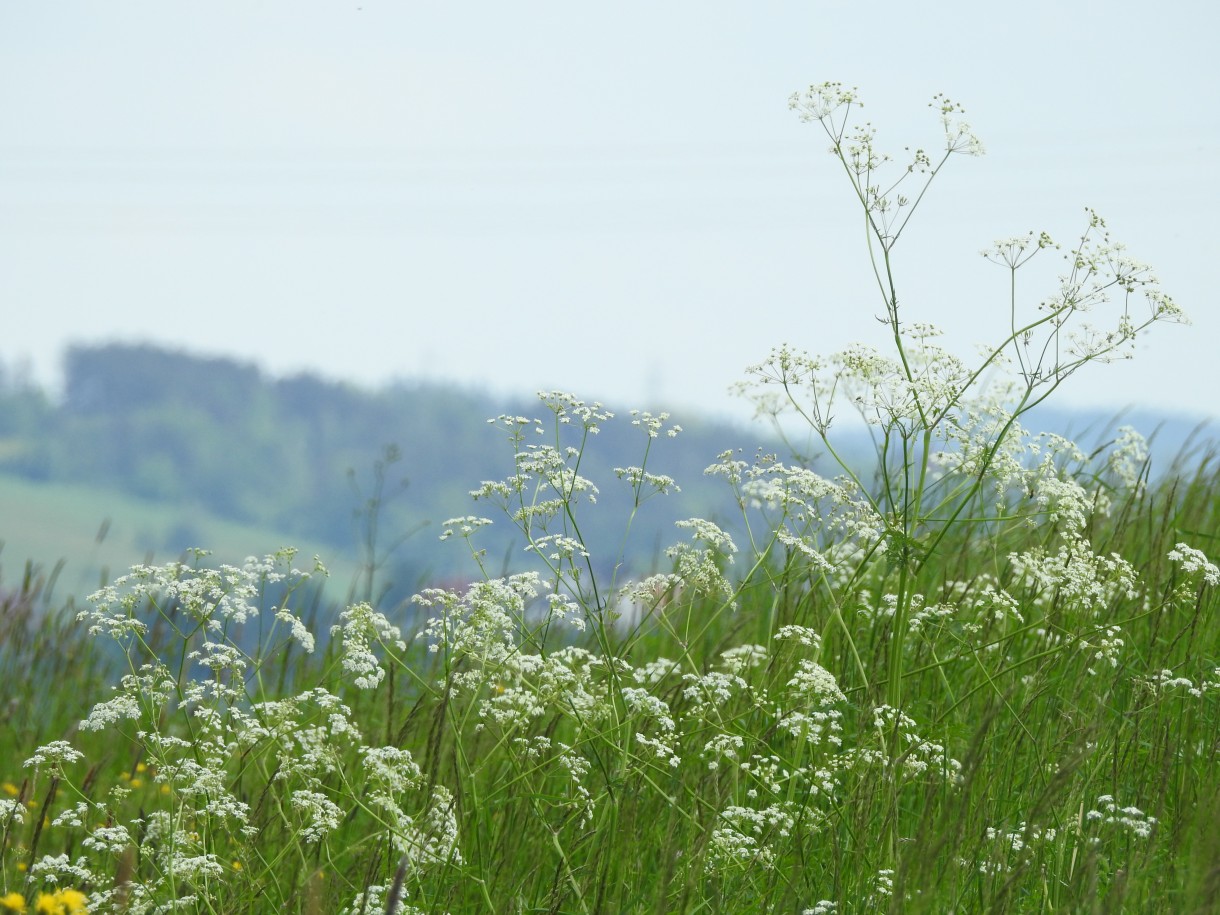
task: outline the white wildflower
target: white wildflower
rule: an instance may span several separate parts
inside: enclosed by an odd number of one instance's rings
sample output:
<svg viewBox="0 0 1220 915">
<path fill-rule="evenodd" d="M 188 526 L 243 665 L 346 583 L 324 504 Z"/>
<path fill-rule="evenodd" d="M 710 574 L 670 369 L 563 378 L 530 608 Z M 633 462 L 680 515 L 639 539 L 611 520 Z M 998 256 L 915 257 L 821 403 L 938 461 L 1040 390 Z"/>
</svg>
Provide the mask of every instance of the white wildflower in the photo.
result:
<svg viewBox="0 0 1220 915">
<path fill-rule="evenodd" d="M 1207 585 L 1214 587 L 1220 585 L 1220 567 L 1210 561 L 1204 553 L 1184 543 L 1179 543 L 1166 555 L 1170 560 L 1179 564 L 1185 573 L 1189 574 L 1200 573 L 1203 580 Z"/>
</svg>

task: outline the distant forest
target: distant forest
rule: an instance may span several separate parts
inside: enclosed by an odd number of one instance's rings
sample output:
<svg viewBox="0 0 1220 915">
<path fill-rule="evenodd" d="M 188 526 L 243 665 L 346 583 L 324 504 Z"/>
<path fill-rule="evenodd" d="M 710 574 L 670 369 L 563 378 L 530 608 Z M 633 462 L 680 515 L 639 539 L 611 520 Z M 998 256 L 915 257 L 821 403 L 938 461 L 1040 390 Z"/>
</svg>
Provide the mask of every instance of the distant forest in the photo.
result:
<svg viewBox="0 0 1220 915">
<path fill-rule="evenodd" d="M 176 518 L 196 511 L 320 544 L 359 561 L 366 560 L 372 507 L 377 509 L 377 559 L 385 573 L 406 590 L 425 580 L 471 573 L 471 561 L 460 545 L 438 541 L 444 520 L 474 513 L 496 522 L 478 535 L 492 571 L 522 569 L 522 543 L 510 522 L 489 505 L 474 502 L 468 493 L 483 481 L 504 479 L 513 472 L 512 451 L 504 432 L 486 421 L 501 414 L 547 419 L 537 399 L 502 400 L 468 389 L 437 383 L 401 383 L 370 390 L 308 374 L 276 379 L 252 364 L 145 345 L 111 344 L 73 347 L 65 354 L 63 394 L 56 398 L 0 365 L 0 473 L 46 484 L 84 484 L 172 506 Z M 620 411 L 592 442 L 579 471 L 601 489 L 581 532 L 604 573 L 621 558 L 634 575 L 664 566 L 663 549 L 681 536 L 673 521 L 702 516 L 737 530 L 741 516 L 725 483 L 705 477 L 702 471 L 727 449 L 740 449 L 747 460 L 760 448 L 790 458 L 763 426 L 745 429 L 685 415 L 672 417 L 685 428 L 680 437 L 655 441 L 648 470 L 674 477 L 682 492 L 649 500 L 632 523 L 631 552 L 621 557 L 624 528 L 632 509 L 629 490 L 612 469 L 640 464 L 646 435 Z M 1190 419 L 1154 415 L 1042 411 L 1030 425 L 1070 435 L 1092 448 L 1123 422 L 1157 438 L 1153 473 L 1167 470 L 1177 449 L 1192 441 L 1198 446 L 1214 441 L 1215 431 Z M 157 543 L 159 552 L 204 546 L 189 520 L 177 525 L 173 543 Z M 841 453 L 865 466 L 872 451 L 865 435 L 845 430 L 847 443 Z"/>
<path fill-rule="evenodd" d="M 308 374 L 275 379 L 249 363 L 142 345 L 73 346 L 65 355 L 63 397 L 56 398 L 7 372 L 0 372 L 0 472 L 51 484 L 81 482 L 180 507 L 198 507 L 222 518 L 263 526 L 359 554 L 371 500 L 379 500 L 380 543 L 385 546 L 416 531 L 392 559 L 410 572 L 441 571 L 455 563 L 468 563 L 457 546 L 437 543 L 444 519 L 478 513 L 497 522 L 484 539 L 496 564 L 516 546 L 508 519 L 496 517 L 491 506 L 474 504 L 468 492 L 484 480 L 501 479 L 512 473 L 512 453 L 504 432 L 486 422 L 501 413 L 546 418 L 537 400 L 502 401 L 473 391 L 435 383 L 394 384 L 370 390 Z M 731 495 L 722 483 L 705 479 L 702 472 L 724 449 L 743 448 L 747 457 L 765 440 L 765 429 L 746 430 L 676 415 L 685 430 L 680 437 L 655 444 L 649 469 L 675 477 L 683 493 L 650 501 L 630 542 L 650 554 L 627 557 L 634 565 L 649 565 L 679 535 L 671 523 L 692 516 L 732 518 Z M 639 464 L 646 442 L 644 433 L 620 413 L 597 438 L 581 471 L 601 488 L 595 523 L 584 533 L 607 562 L 616 558 L 629 508 L 627 485 L 615 478 L 612 468 Z"/>
</svg>

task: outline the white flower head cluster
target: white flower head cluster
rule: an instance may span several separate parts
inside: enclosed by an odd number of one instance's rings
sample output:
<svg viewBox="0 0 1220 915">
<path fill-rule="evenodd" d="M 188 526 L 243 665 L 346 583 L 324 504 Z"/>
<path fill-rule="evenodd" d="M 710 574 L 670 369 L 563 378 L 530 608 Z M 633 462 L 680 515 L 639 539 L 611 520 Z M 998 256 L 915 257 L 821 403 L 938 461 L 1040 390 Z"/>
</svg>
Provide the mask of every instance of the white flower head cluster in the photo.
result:
<svg viewBox="0 0 1220 915">
<path fill-rule="evenodd" d="M 1162 695 L 1178 693 L 1199 698 L 1220 689 L 1220 666 L 1212 670 L 1209 676 L 1202 677 L 1197 685 L 1190 678 L 1176 674 L 1171 670 L 1165 669 L 1150 678 L 1136 679 L 1139 684 L 1146 686 L 1153 694 Z"/>
<path fill-rule="evenodd" d="M 655 415 L 648 411 L 633 410 L 629 411 L 632 425 L 643 428 L 650 439 L 658 437 L 664 431 L 667 437 L 673 438 L 683 431 L 681 425 L 673 424 L 668 430 L 664 430 L 664 423 L 670 419 L 670 413 L 664 412 Z"/>
<path fill-rule="evenodd" d="M 89 802 L 81 801 L 68 808 L 61 813 L 52 821 L 52 825 L 59 827 L 82 827 L 86 824 L 91 807 Z"/>
<path fill-rule="evenodd" d="M 821 646 L 821 636 L 817 631 L 808 627 L 790 624 L 782 627 L 776 632 L 774 639 L 778 641 L 791 640 L 802 646 L 811 647 L 816 651 Z"/>
<path fill-rule="evenodd" d="M 958 616 L 960 608 L 954 604 L 946 602 L 926 605 L 922 595 L 917 594 L 912 596 L 908 619 L 908 630 L 913 633 L 934 629 L 937 625 Z M 894 603 L 896 606 L 896 594 Z"/>
<path fill-rule="evenodd" d="M 725 562 L 732 562 L 732 557 L 737 551 L 737 547 L 731 536 L 714 523 L 701 518 L 692 518 L 675 522 L 676 527 L 690 531 L 692 539 L 703 542 L 716 553 L 724 558 Z"/>
<path fill-rule="evenodd" d="M 479 701 L 478 716 L 483 723 L 494 723 L 501 732 L 514 733 L 550 712 L 588 723 L 608 718 L 615 712 L 605 677 L 606 666 L 590 652 L 577 646 L 567 646 L 545 655 L 522 652 L 515 653 L 493 667 L 471 672 L 470 681 L 495 682 L 489 695 Z"/>
<path fill-rule="evenodd" d="M 1106 468 L 1118 488 L 1125 491 L 1138 494 L 1145 489 L 1145 473 L 1149 456 L 1148 440 L 1132 426 L 1125 425 L 1118 428 L 1114 441 L 1106 457 Z"/>
<path fill-rule="evenodd" d="M 56 885 L 63 883 L 68 886 L 97 884 L 101 882 L 101 878 L 90 868 L 87 858 L 80 857 L 73 861 L 67 853 L 58 855 L 46 855 L 31 865 L 29 870 L 31 878 L 39 878 L 49 884 Z"/>
<path fill-rule="evenodd" d="M 340 826 L 344 815 L 344 811 L 322 792 L 305 789 L 298 789 L 291 794 L 290 806 L 304 819 L 299 831 L 302 840 L 308 844 L 316 844 Z"/>
<path fill-rule="evenodd" d="M 71 763 L 84 759 L 84 754 L 77 750 L 67 741 L 57 740 L 39 747 L 33 756 L 24 761 L 23 766 L 37 768 L 45 766 L 58 768 L 65 763 Z"/>
<path fill-rule="evenodd" d="M 656 495 L 681 492 L 681 488 L 673 477 L 662 474 L 654 474 L 639 466 L 615 467 L 613 472 L 617 478 L 626 480 L 637 492 L 641 493 L 640 499 L 645 498 L 644 490 L 648 490 L 648 495 Z"/>
<path fill-rule="evenodd" d="M 567 594 L 551 592 L 546 595 L 549 619 L 565 622 L 579 632 L 585 631 L 586 625 L 583 606 Z"/>
<path fill-rule="evenodd" d="M 5 831 L 15 824 L 21 824 L 25 822 L 26 814 L 26 808 L 19 798 L 1 798 L 0 803 L 0 831 Z"/>
<path fill-rule="evenodd" d="M 973 132 L 969 124 L 961 116 L 965 114 L 965 109 L 942 93 L 938 93 L 928 105 L 933 108 L 938 109 L 945 138 L 946 150 L 950 152 L 958 152 L 972 156 L 983 156 L 984 150 L 982 142 Z"/>
<path fill-rule="evenodd" d="M 1149 816 L 1137 807 L 1127 806 L 1120 807 L 1112 795 L 1102 795 L 1097 798 L 1096 807 L 1084 813 L 1083 821 L 1115 827 L 1136 838 L 1145 839 L 1149 838 L 1157 821 L 1155 817 Z"/>
<path fill-rule="evenodd" d="M 836 709 L 819 709 L 811 711 L 792 711 L 782 716 L 778 723 L 779 728 L 806 743 L 816 746 L 824 743 L 836 746 L 842 745 L 842 713 Z"/>
<path fill-rule="evenodd" d="M 878 902 L 893 896 L 893 882 L 894 870 L 886 868 L 878 870 L 874 877 L 872 891 L 870 895 L 873 900 Z"/>
<path fill-rule="evenodd" d="M 635 682 L 651 685 L 657 684 L 681 673 L 681 663 L 668 658 L 660 657 L 633 668 L 632 675 Z"/>
<path fill-rule="evenodd" d="M 131 675 L 125 675 L 122 679 L 120 687 L 116 687 L 117 695 L 111 699 L 97 703 L 80 725 L 81 729 L 87 731 L 98 731 L 125 719 L 135 720 L 140 718 L 143 711 L 140 701 L 140 689 L 136 684 L 137 678 Z"/>
<path fill-rule="evenodd" d="M 314 687 L 289 698 L 255 704 L 253 710 L 259 723 L 260 738 L 274 748 L 278 766 L 276 780 L 296 779 L 304 786 L 317 789 L 324 777 L 340 771 L 346 754 L 362 744 L 360 732 L 351 719 L 352 711 L 324 687 Z"/>
<path fill-rule="evenodd" d="M 790 804 L 781 803 L 758 809 L 734 805 L 726 807 L 720 814 L 721 826 L 713 831 L 707 866 L 708 870 L 714 872 L 745 865 L 769 868 L 775 863 L 775 852 L 766 844 L 770 837 L 785 838 L 789 836 L 796 820 L 794 807 Z"/>
<path fill-rule="evenodd" d="M 1134 339 L 1154 322 L 1187 322 L 1182 310 L 1160 289 L 1157 279 L 1148 266 L 1127 255 L 1122 245 L 1111 241 L 1103 219 L 1094 210 L 1086 209 L 1088 225 L 1074 248 L 1063 255 L 1068 270 L 1058 277 L 1058 291 L 1040 302 L 1037 316 L 1023 327 L 1013 314 L 1013 334 L 1005 344 L 1015 356 L 1024 383 L 1031 389 L 1054 387 L 1089 362 L 1108 362 L 1132 357 Z M 1023 248 L 1013 257 L 1014 246 L 1001 242 L 985 255 L 1014 274 L 1038 250 L 1054 246 L 1045 233 L 1040 234 L 1038 247 L 1025 256 Z M 1081 315 L 1102 310 L 1113 299 L 1120 300 L 1108 327 L 1099 327 L 1082 319 Z M 1135 296 L 1142 296 L 1146 307 L 1141 314 L 1136 307 Z"/>
<path fill-rule="evenodd" d="M 669 706 L 659 697 L 652 694 L 645 689 L 630 687 L 623 687 L 621 693 L 624 703 L 629 711 L 645 720 L 650 720 L 656 723 L 662 731 L 671 732 L 675 731 L 675 723 Z"/>
<path fill-rule="evenodd" d="M 735 594 L 733 586 L 721 569 L 721 564 L 727 563 L 732 557 L 723 557 L 712 549 L 699 547 L 688 543 L 679 543 L 666 548 L 666 556 L 674 562 L 674 574 L 681 582 L 683 591 L 692 594 L 717 595 L 731 602 Z"/>
<path fill-rule="evenodd" d="M 556 533 L 540 536 L 524 548 L 528 552 L 535 552 L 543 555 L 553 563 L 569 563 L 575 559 L 589 559 L 590 555 L 581 541 L 568 535 Z"/>
<path fill-rule="evenodd" d="M 392 909 L 387 908 L 387 902 L 390 891 L 390 887 L 380 884 L 369 885 L 365 890 L 356 894 L 351 904 L 340 910 L 339 915 L 371 915 L 375 913 L 387 915 L 425 915 L 425 910 L 410 905 L 399 899 Z"/>
<path fill-rule="evenodd" d="M 679 575 L 672 573 L 658 573 L 637 581 L 630 582 L 622 586 L 614 597 L 613 612 L 629 624 L 633 624 L 656 611 L 665 609 L 673 605 L 682 592 L 683 581 Z"/>
<path fill-rule="evenodd" d="M 1220 567 L 1210 561 L 1203 552 L 1184 543 L 1178 543 L 1175 548 L 1168 553 L 1167 558 L 1176 563 L 1188 574 L 1198 574 L 1204 583 L 1213 587 L 1220 586 Z"/>
<path fill-rule="evenodd" d="M 949 784 L 959 784 L 962 780 L 961 763 L 950 756 L 944 746 L 918 736 L 916 722 L 903 712 L 888 706 L 881 706 L 873 709 L 873 726 L 884 740 L 893 741 L 893 752 L 897 753 L 898 771 L 904 779 L 912 780 L 930 775 Z M 863 754 L 858 757 L 864 761 L 870 761 L 889 767 L 890 759 L 883 754 Z"/>
<path fill-rule="evenodd" d="M 962 862 L 968 865 L 973 865 L 980 873 L 992 875 L 1009 872 L 1028 865 L 1040 849 L 1055 843 L 1060 831 L 1053 827 L 1043 827 L 1037 824 L 1021 821 L 1015 828 L 987 827 L 984 836 L 993 854 L 973 862 Z"/>
<path fill-rule="evenodd" d="M 584 782 L 590 771 L 591 766 L 588 760 L 567 744 L 559 743 L 558 748 L 560 752 L 555 756 L 555 760 L 568 776 L 571 793 L 565 803 L 561 801 L 560 806 L 576 810 L 580 813 L 579 827 L 586 828 L 591 823 L 596 809 L 596 801 Z"/>
<path fill-rule="evenodd" d="M 718 671 L 710 671 L 702 675 L 690 673 L 682 675 L 682 680 L 687 684 L 682 691 L 683 696 L 692 703 L 692 714 L 697 716 L 708 710 L 724 705 L 731 701 L 735 695 L 748 689 L 748 683 L 740 676 Z"/>
<path fill-rule="evenodd" d="M 493 667 L 504 662 L 516 649 L 515 635 L 519 622 L 524 620 L 527 603 L 538 596 L 544 586 L 537 572 L 515 574 L 506 578 L 475 582 L 462 594 L 441 589 L 428 589 L 412 598 L 420 606 L 438 613 L 427 620 L 423 632 L 431 651 L 444 653 L 455 660 L 464 656 L 470 656 L 484 666 Z"/>
<path fill-rule="evenodd" d="M 537 394 L 539 400 L 553 413 L 558 423 L 565 425 L 570 424 L 575 419 L 583 429 L 595 434 L 600 424 L 613 418 L 615 413 L 605 410 L 600 402 L 587 403 L 569 392 L 553 391 L 542 391 Z"/>
<path fill-rule="evenodd" d="M 353 675 L 354 684 L 363 689 L 375 689 L 385 677 L 385 672 L 372 647 L 379 644 L 399 652 L 405 651 L 406 647 L 398 627 L 391 625 L 386 617 L 365 601 L 351 606 L 341 612 L 339 624 L 332 627 L 331 635 L 339 640 L 343 669 Z"/>
<path fill-rule="evenodd" d="M 1084 611 L 1099 615 L 1119 600 L 1134 600 L 1138 595 L 1138 576 L 1133 566 L 1117 553 L 1101 556 L 1093 553 L 1086 540 L 1070 538 L 1052 553 L 1039 548 L 1008 555 L 1013 574 L 1031 591 L 1035 602 L 1045 602 L 1053 593 Z"/>
<path fill-rule="evenodd" d="M 681 765 L 681 758 L 676 751 L 676 742 L 671 735 L 664 733 L 657 738 L 650 737 L 641 732 L 636 732 L 635 737 L 636 743 L 652 751 L 648 756 L 653 756 L 671 768 L 676 769 Z"/>
<path fill-rule="evenodd" d="M 165 614 L 174 605 L 202 626 L 205 636 L 223 633 L 228 625 L 245 623 L 260 615 L 257 602 L 266 584 L 286 583 L 289 593 L 306 582 L 311 574 L 290 567 L 296 551 L 285 549 L 261 558 L 249 557 L 242 566 L 222 565 L 216 568 L 195 568 L 182 563 L 171 563 L 161 566 L 136 566 L 109 585 L 90 595 L 88 600 L 93 607 L 78 614 L 78 620 L 88 621 L 90 635 L 106 634 L 124 644 L 147 631 L 147 624 L 138 617 L 148 609 Z M 275 612 L 276 619 L 289 625 L 292 636 L 308 651 L 313 651 L 313 636 L 289 608 L 286 600 Z M 318 563 L 314 570 L 324 571 Z M 196 551 L 197 558 L 205 553 Z"/>
<path fill-rule="evenodd" d="M 833 675 L 818 663 L 810 660 L 800 660 L 797 671 L 787 684 L 790 698 L 812 706 L 823 707 L 847 701 Z"/>
<path fill-rule="evenodd" d="M 701 755 L 708 760 L 707 764 L 708 770 L 714 770 L 719 768 L 721 760 L 725 760 L 731 763 L 737 761 L 745 746 L 745 738 L 738 734 L 722 733 L 714 736 L 705 743 Z"/>
<path fill-rule="evenodd" d="M 969 599 L 968 604 L 975 613 L 978 620 L 992 623 L 1001 624 L 1008 620 L 1012 620 L 1023 626 L 1025 620 L 1019 600 L 1002 588 L 987 584 Z"/>
<path fill-rule="evenodd" d="M 491 520 L 479 516 L 470 515 L 447 519 L 442 526 L 442 533 L 438 538 L 443 541 L 458 536 L 464 539 L 468 539 L 480 528 L 494 524 Z"/>
<path fill-rule="evenodd" d="M 435 866 L 458 865 L 464 863 L 459 847 L 458 821 L 455 809 L 456 802 L 451 792 L 445 786 L 433 785 L 426 810 L 422 818 L 413 821 L 406 817 L 392 835 L 392 841 L 399 852 L 405 855 L 413 869 L 421 870 Z"/>
<path fill-rule="evenodd" d="M 839 108 L 852 105 L 861 106 L 856 88 L 845 88 L 841 82 L 825 82 L 820 84 L 812 85 L 802 92 L 794 92 L 789 98 L 789 108 L 797 112 L 803 122 L 820 121 L 827 118 Z"/>
<path fill-rule="evenodd" d="M 362 763 L 368 781 L 370 797 L 379 803 L 394 803 L 396 796 L 419 786 L 422 774 L 409 751 L 388 746 L 376 747 L 365 747 L 361 749 Z"/>
<path fill-rule="evenodd" d="M 849 476 L 830 480 L 807 468 L 790 466 L 765 457 L 753 466 L 743 468 L 723 463 L 707 468 L 709 474 L 729 473 L 741 482 L 736 484 L 742 505 L 762 512 L 777 542 L 792 552 L 802 556 L 829 581 L 833 581 L 861 555 L 861 549 L 881 536 L 885 523 Z"/>
<path fill-rule="evenodd" d="M 727 650 L 721 654 L 721 666 L 731 674 L 742 675 L 765 664 L 768 659 L 768 652 L 764 645 L 753 644 L 743 644 Z"/>
</svg>

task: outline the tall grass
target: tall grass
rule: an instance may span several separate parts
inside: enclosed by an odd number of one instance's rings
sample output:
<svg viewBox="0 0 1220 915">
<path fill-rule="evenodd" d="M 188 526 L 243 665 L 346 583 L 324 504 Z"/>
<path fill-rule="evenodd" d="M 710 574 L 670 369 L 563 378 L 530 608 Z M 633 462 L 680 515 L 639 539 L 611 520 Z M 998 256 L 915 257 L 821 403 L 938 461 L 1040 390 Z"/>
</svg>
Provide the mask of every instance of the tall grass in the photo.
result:
<svg viewBox="0 0 1220 915">
<path fill-rule="evenodd" d="M 421 591 L 410 614 L 361 602 L 325 613 L 300 606 L 314 567 L 296 568 L 292 551 L 213 569 L 206 560 L 138 568 L 65 613 L 7 612 L 0 661 L 9 693 L 0 725 L 0 910 L 128 912 L 1013 912 L 1212 911 L 1220 902 L 1215 822 L 1220 810 L 1220 623 L 1216 623 L 1220 502 L 1215 455 L 1196 455 L 1153 484 L 1144 443 L 1127 429 L 1090 456 L 1060 438 L 1026 434 L 1018 419 L 1074 371 L 1111 356 L 1150 322 L 1178 316 L 1141 267 L 1084 233 L 1057 292 L 1027 321 L 1011 288 L 1012 332 L 971 369 L 901 321 L 888 253 L 905 229 L 910 200 L 879 191 L 870 132 L 845 133 L 854 94 L 828 84 L 793 102 L 827 129 L 874 237 L 878 282 L 892 330 L 888 356 L 858 347 L 822 361 L 783 348 L 753 373 L 762 410 L 797 409 L 834 457 L 833 405 L 842 395 L 876 431 L 876 473 L 843 464 L 833 479 L 774 455 L 720 455 L 711 466 L 741 518 L 722 527 L 700 518 L 682 522 L 661 567 L 642 577 L 585 546 L 601 488 L 624 485 L 634 496 L 623 539 L 653 498 L 671 497 L 679 483 L 648 468 L 655 449 L 682 431 L 663 414 L 636 413 L 641 462 L 595 482 L 581 468 L 610 412 L 562 393 L 543 393 L 538 417 L 497 417 L 510 448 L 509 474 L 474 488 L 476 504 L 518 528 L 524 550 L 515 569 L 497 570 L 478 546 L 486 516 L 451 518 L 442 536 L 468 548 L 474 572 L 469 587 Z M 918 153 L 909 172 L 931 181 L 952 154 L 979 151 L 956 106 L 938 98 L 947 143 L 942 160 Z M 1085 305 L 1101 310 L 1109 291 L 1148 294 L 1147 321 L 1121 302 L 1113 331 L 1069 336 Z M 1026 254 L 1054 247 L 1046 235 L 1002 243 L 1012 279 Z M 1015 366 L 1012 386 L 974 390 L 1006 353 Z M 19 609 L 37 598 L 31 585 L 9 599 Z M 111 644 L 112 672 L 91 645 Z"/>
<path fill-rule="evenodd" d="M 1218 531 L 1220 473 L 1207 457 L 1196 474 L 1125 495 L 1089 532 L 1094 544 L 1133 558 L 1139 590 L 1107 601 L 1101 613 L 1083 612 L 1058 589 L 1021 588 L 1004 573 L 1024 622 L 997 616 L 994 543 L 956 543 L 953 562 L 922 581 L 925 609 L 907 657 L 904 718 L 873 711 L 885 690 L 858 682 L 853 647 L 865 669 L 883 669 L 892 622 L 882 589 L 860 596 L 849 641 L 800 562 L 777 556 L 740 583 L 731 613 L 718 595 L 675 593 L 633 625 L 603 625 L 614 667 L 589 636 L 547 634 L 516 597 L 531 583 L 478 583 L 465 595 L 430 595 L 453 626 L 396 639 L 373 611 L 350 613 L 346 630 L 313 656 L 276 640 L 207 678 L 186 656 L 204 642 L 181 600 L 157 606 L 179 635 L 147 644 L 169 673 L 157 705 L 151 685 L 128 693 L 147 705 L 101 732 L 79 730 L 106 689 L 89 644 L 69 614 L 24 612 L 34 594 L 8 596 L 1 661 L 7 696 L 0 719 L 0 781 L 12 800 L 3 831 L 3 891 L 31 899 L 49 876 L 92 895 L 94 910 L 151 910 L 152 899 L 194 911 L 338 912 L 372 887 L 389 887 L 403 859 L 402 898 L 418 911 L 798 911 L 827 900 L 843 911 L 1207 911 L 1215 905 L 1220 725 L 1216 586 L 1168 558 L 1185 531 Z M 85 759 L 24 766 L 38 746 L 68 739 Z M 1054 533 L 1032 527 L 1001 546 L 1012 554 L 1043 549 Z M 387 746 L 393 775 L 369 764 Z"/>
</svg>

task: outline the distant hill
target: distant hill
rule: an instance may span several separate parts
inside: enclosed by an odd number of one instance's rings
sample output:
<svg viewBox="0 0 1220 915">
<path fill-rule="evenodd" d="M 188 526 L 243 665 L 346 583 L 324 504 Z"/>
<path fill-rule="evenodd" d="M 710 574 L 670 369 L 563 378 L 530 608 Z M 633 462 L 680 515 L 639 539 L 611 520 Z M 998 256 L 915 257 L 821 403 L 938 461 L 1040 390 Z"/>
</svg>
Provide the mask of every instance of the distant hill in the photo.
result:
<svg viewBox="0 0 1220 915">
<path fill-rule="evenodd" d="M 66 353 L 64 395 L 57 399 L 0 371 L 0 541 L 7 542 L 0 563 L 10 578 L 26 559 L 70 559 L 73 587 L 151 555 L 164 559 L 192 545 L 213 548 L 230 559 L 291 544 L 322 554 L 352 575 L 375 552 L 380 582 L 399 599 L 430 580 L 459 578 L 472 567 L 460 543 L 438 541 L 444 520 L 472 513 L 497 521 L 479 540 L 494 568 L 508 565 L 523 543 L 489 505 L 473 503 L 468 492 L 483 481 L 503 479 L 513 471 L 512 449 L 504 433 L 486 421 L 502 414 L 546 418 L 536 398 L 503 399 L 447 384 L 396 384 L 370 390 L 308 374 L 275 379 L 248 363 L 143 345 L 75 346 Z M 738 511 L 725 484 L 702 473 L 725 450 L 784 452 L 784 446 L 762 425 L 747 428 L 687 415 L 672 417 L 685 431 L 652 442 L 648 470 L 675 478 L 683 492 L 648 501 L 634 518 L 632 538 L 624 543 L 623 530 L 632 513 L 630 493 L 613 469 L 639 464 L 649 441 L 616 404 L 608 407 L 620 414 L 602 428 L 579 469 L 602 490 L 583 533 L 597 560 L 643 570 L 658 564 L 663 548 L 675 540 L 674 521 L 698 515 L 732 525 Z M 1026 427 L 1079 437 L 1088 448 L 1103 443 L 1116 426 L 1129 423 L 1155 440 L 1154 472 L 1168 470 L 1177 451 L 1193 442 L 1215 442 L 1216 430 L 1184 417 L 1164 417 L 1140 411 L 1117 415 L 1041 408 L 1025 420 Z M 841 454 L 864 467 L 873 454 L 866 434 L 843 431 Z M 811 460 L 818 461 L 817 447 L 794 442 Z M 93 542 L 102 525 L 109 525 L 109 537 Z M 372 517 L 376 516 L 376 541 L 369 544 Z"/>
<path fill-rule="evenodd" d="M 521 545 L 488 505 L 475 505 L 468 492 L 485 480 L 503 479 L 513 471 L 512 449 L 503 431 L 488 425 L 488 419 L 503 414 L 545 418 L 543 407 L 535 399 L 504 400 L 442 384 L 400 384 L 369 390 L 307 374 L 286 378 L 271 378 L 251 364 L 142 345 L 74 346 L 66 355 L 64 394 L 57 402 L 39 389 L 11 382 L 0 385 L 0 470 L 14 493 L 18 483 L 37 484 L 49 500 L 61 498 L 60 487 L 72 487 L 82 514 L 73 523 L 93 532 L 109 517 L 116 528 L 125 521 L 104 507 L 103 493 L 126 498 L 118 503 L 132 517 L 141 513 L 132 506 L 161 506 L 165 523 L 133 522 L 126 542 L 136 561 L 224 537 L 212 523 L 224 522 L 307 542 L 357 564 L 366 552 L 370 507 L 376 506 L 379 558 L 385 558 L 383 573 L 410 589 L 429 576 L 452 577 L 470 569 L 470 558 L 459 544 L 438 542 L 444 520 L 470 514 L 489 515 L 498 525 L 480 538 L 497 566 Z M 682 494 L 649 502 L 636 518 L 629 562 L 648 565 L 674 538 L 673 521 L 694 515 L 723 516 L 734 507 L 723 484 L 704 478 L 703 471 L 723 450 L 741 449 L 749 455 L 769 440 L 765 434 L 695 417 L 674 417 L 685 432 L 653 443 L 648 469 L 676 478 Z M 601 488 L 596 522 L 584 532 L 597 556 L 617 557 L 630 507 L 627 487 L 612 470 L 640 463 L 649 439 L 621 412 L 595 439 L 580 470 Z M 5 511 L 0 527 L 28 525 L 33 489 L 26 488 L 22 512 Z M 64 533 L 65 555 L 85 547 L 79 530 Z M 2 559 L 10 569 L 23 542 L 15 533 Z M 386 548 L 405 538 L 400 548 L 383 557 Z M 36 548 L 47 557 L 45 539 Z"/>
</svg>

